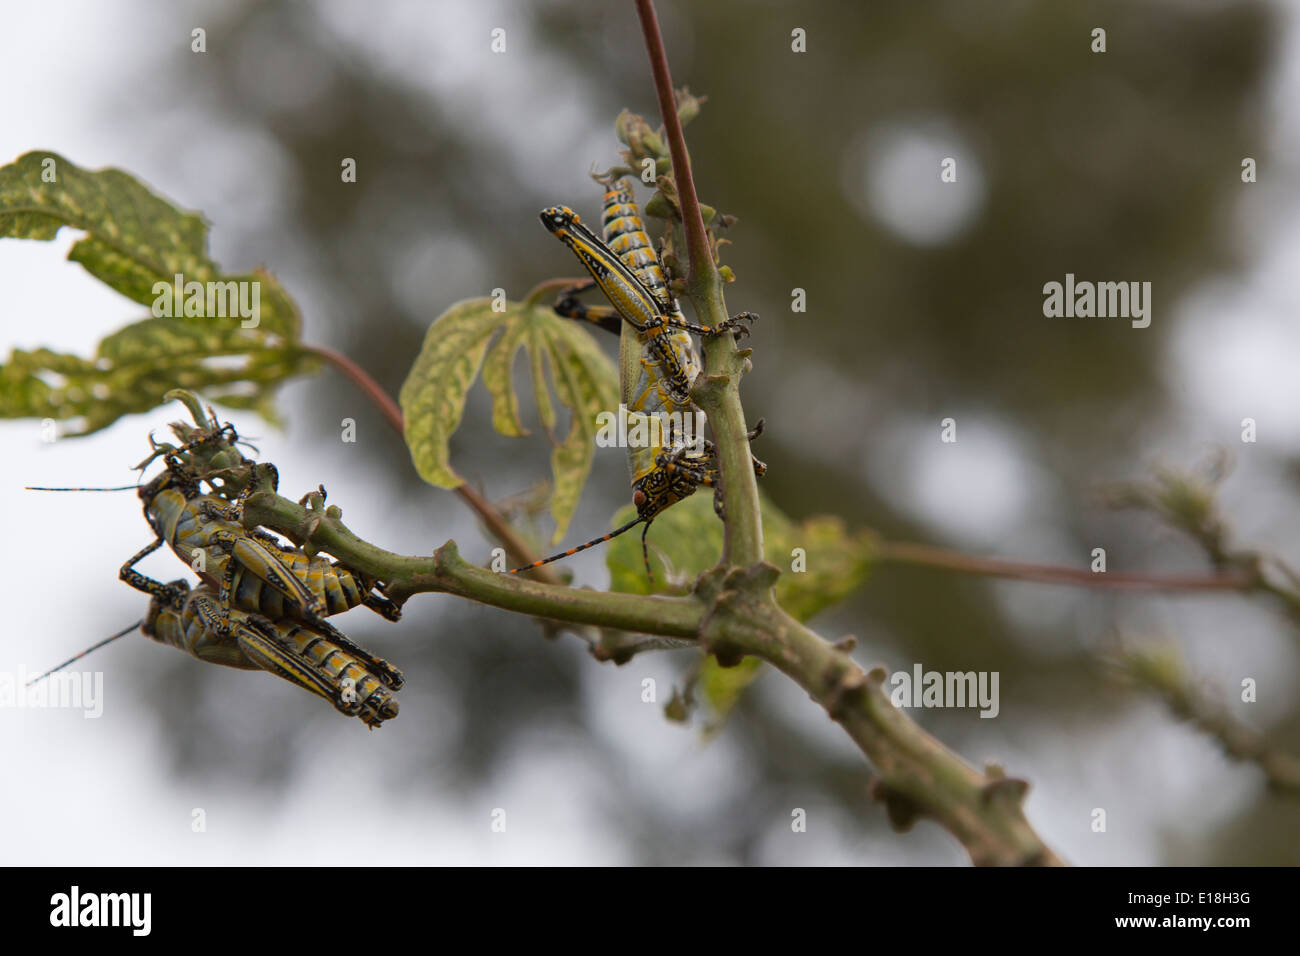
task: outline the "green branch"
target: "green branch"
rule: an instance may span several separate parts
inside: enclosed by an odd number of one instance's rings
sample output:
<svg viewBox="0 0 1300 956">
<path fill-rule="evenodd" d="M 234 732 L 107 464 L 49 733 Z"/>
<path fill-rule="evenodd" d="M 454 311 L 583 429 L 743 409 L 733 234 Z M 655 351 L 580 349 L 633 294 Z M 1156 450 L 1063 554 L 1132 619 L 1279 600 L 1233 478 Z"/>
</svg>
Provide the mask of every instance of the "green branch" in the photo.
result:
<svg viewBox="0 0 1300 956">
<path fill-rule="evenodd" d="M 962 842 L 977 865 L 1060 864 L 1026 822 L 1020 805 L 1029 786 L 993 770 L 982 773 L 969 766 L 894 706 L 882 689 L 883 669 L 865 673 L 839 645 L 832 645 L 781 610 L 771 597 L 778 570 L 762 562 L 748 569 L 716 569 L 702 576 L 690 597 L 644 596 L 557 586 L 487 570 L 464 561 L 451 541 L 428 557 L 399 556 L 361 540 L 342 523 L 338 508 L 308 508 L 266 491 L 251 495 L 245 508 L 245 524 L 278 530 L 309 551 L 325 550 L 349 566 L 386 582 L 387 594 L 400 604 L 422 592 L 450 593 L 503 609 L 552 620 L 696 641 L 726 666 L 753 655 L 789 675 L 845 729 L 880 774 L 875 795 L 886 804 L 891 820 L 902 830 L 923 816 L 937 821 Z M 636 645 L 592 649 L 598 658 L 622 661 L 635 652 Z"/>
<path fill-rule="evenodd" d="M 695 639 L 703 609 L 695 599 L 599 592 L 534 581 L 481 568 L 462 559 L 454 542 L 447 542 L 430 557 L 401 556 L 377 547 L 357 537 L 341 522 L 339 509 L 313 510 L 266 491 L 251 495 L 245 509 L 245 522 L 250 528 L 261 524 L 279 531 L 309 551 L 326 551 L 355 569 L 384 581 L 387 595 L 400 605 L 416 593 L 433 592 L 449 593 L 508 610 L 559 621 Z"/>
</svg>

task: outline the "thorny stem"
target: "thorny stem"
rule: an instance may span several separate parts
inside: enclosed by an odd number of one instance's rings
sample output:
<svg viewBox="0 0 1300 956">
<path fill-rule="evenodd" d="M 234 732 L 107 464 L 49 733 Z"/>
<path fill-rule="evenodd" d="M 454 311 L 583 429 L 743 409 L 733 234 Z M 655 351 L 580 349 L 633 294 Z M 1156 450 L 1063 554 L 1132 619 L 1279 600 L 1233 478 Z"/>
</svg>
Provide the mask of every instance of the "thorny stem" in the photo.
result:
<svg viewBox="0 0 1300 956">
<path fill-rule="evenodd" d="M 778 570 L 762 563 L 749 569 L 715 569 L 703 576 L 690 597 L 647 596 L 569 588 L 495 573 L 464 561 L 451 541 L 429 557 L 398 556 L 361 540 L 328 511 L 310 509 L 270 492 L 257 492 L 247 500 L 245 523 L 273 528 L 300 544 L 331 553 L 349 566 L 387 582 L 387 592 L 399 603 L 420 592 L 445 592 L 516 612 L 562 621 L 694 640 L 728 664 L 750 654 L 771 663 L 802 686 L 846 730 L 879 773 L 874 794 L 888 806 L 890 817 L 901 829 L 921 817 L 932 817 L 963 842 L 975 863 L 991 865 L 1060 864 L 1025 821 L 1020 804 L 1028 785 L 992 769 L 983 774 L 963 762 L 891 704 L 881 687 L 883 669 L 867 674 L 840 648 L 830 644 L 777 607 L 769 595 Z"/>
<path fill-rule="evenodd" d="M 404 436 L 404 419 L 401 409 L 386 391 L 359 365 L 343 354 L 324 346 L 302 345 L 303 350 L 331 364 L 353 383 L 371 402 L 400 436 Z M 538 559 L 495 507 L 468 484 L 463 484 L 453 490 L 479 517 L 495 538 L 504 546 L 512 561 L 519 566 L 531 564 Z M 544 566 L 532 572 L 536 578 L 554 584 L 561 584 L 561 579 L 554 569 Z"/>
<path fill-rule="evenodd" d="M 886 804 L 891 821 L 900 829 L 907 829 L 920 817 L 931 817 L 940 822 L 962 842 L 976 865 L 1063 865 L 1063 861 L 1044 845 L 1024 818 L 1021 805 L 1029 786 L 1025 781 L 1006 777 L 998 767 L 981 773 L 963 762 L 893 705 L 883 687 L 887 672 L 880 666 L 866 674 L 842 647 L 830 644 L 768 600 L 753 601 L 747 584 L 776 579 L 776 568 L 764 564 L 755 569 L 713 572 L 699 583 L 698 593 L 717 595 L 712 618 L 715 628 L 706 645 L 723 661 L 734 654 L 755 654 L 791 677 L 841 725 L 874 766 L 879 776 L 872 790 L 875 798 Z"/>
</svg>

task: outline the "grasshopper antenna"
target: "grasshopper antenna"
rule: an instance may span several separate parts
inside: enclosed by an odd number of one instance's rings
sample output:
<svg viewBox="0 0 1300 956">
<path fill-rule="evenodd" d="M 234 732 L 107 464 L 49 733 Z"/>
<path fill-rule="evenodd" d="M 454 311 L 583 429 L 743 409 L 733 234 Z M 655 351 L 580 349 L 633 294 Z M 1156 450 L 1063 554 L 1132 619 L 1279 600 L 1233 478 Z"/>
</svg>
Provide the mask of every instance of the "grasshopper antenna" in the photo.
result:
<svg viewBox="0 0 1300 956">
<path fill-rule="evenodd" d="M 136 484 L 114 487 L 57 487 L 35 486 L 25 486 L 25 490 L 33 490 L 63 492 L 106 492 L 126 490 L 135 490 L 142 486 Z"/>
<path fill-rule="evenodd" d="M 646 521 L 641 540 L 643 553 L 643 558 L 645 569 L 649 583 L 653 586 L 654 582 L 654 577 L 649 558 L 647 536 L 651 521 Z"/>
<path fill-rule="evenodd" d="M 643 516 L 637 518 L 619 528 L 604 535 L 567 550 L 518 568 L 512 569 L 506 573 L 514 574 L 530 570 L 567 557 L 607 541 L 624 533 L 646 520 Z"/>
<path fill-rule="evenodd" d="M 114 635 L 95 644 L 28 682 L 26 686 L 29 687 L 52 674 L 65 668 L 80 659 L 111 642 L 127 635 L 145 623 L 143 618 Z"/>
</svg>

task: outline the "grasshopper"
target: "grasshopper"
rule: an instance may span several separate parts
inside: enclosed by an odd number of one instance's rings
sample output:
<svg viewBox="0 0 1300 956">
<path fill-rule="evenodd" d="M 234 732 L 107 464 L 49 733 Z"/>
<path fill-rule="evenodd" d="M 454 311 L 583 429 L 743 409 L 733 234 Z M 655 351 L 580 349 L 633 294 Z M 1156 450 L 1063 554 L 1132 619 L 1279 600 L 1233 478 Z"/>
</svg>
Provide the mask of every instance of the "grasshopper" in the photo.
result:
<svg viewBox="0 0 1300 956">
<path fill-rule="evenodd" d="M 404 682 L 400 671 L 356 645 L 321 619 L 363 603 L 392 621 L 400 618 L 400 609 L 384 596 L 373 593 L 376 583 L 366 576 L 319 556 L 311 556 L 259 530 L 247 531 L 242 524 L 242 504 L 251 493 L 267 486 L 274 492 L 279 480 L 273 465 L 246 460 L 235 446 L 239 439 L 231 424 L 220 425 L 210 409 L 205 417 L 194 395 L 178 391 L 167 395 L 180 398 L 192 410 L 198 429 L 178 422 L 171 427 L 182 445 L 153 443 L 154 453 L 136 468 L 143 469 L 161 455 L 166 467 L 155 479 L 137 489 L 156 539 L 130 558 L 118 574 L 129 585 L 150 595 L 160 608 L 180 612 L 190 587 L 183 581 L 164 584 L 136 572 L 135 564 L 166 542 L 187 563 L 201 551 L 205 560 L 196 570 L 209 586 L 219 588 L 214 599 L 209 588 L 196 592 L 195 600 L 204 610 L 202 632 L 211 632 L 206 647 L 230 646 L 237 631 L 255 619 L 264 633 L 268 627 L 284 636 L 324 633 L 396 691 Z M 207 482 L 214 493 L 204 494 L 200 482 Z M 238 493 L 233 503 L 219 496 Z M 324 487 L 319 489 L 320 504 L 324 501 Z"/>
<path fill-rule="evenodd" d="M 231 425 L 220 425 L 209 408 L 207 417 L 188 393 L 172 392 L 187 403 L 200 427 L 195 430 L 180 422 L 171 426 L 183 446 L 154 444 L 154 453 L 136 468 L 143 469 L 156 457 L 163 456 L 167 470 L 139 491 L 147 519 L 156 536 L 166 541 L 182 560 L 191 561 L 201 549 L 205 556 L 205 578 L 220 582 L 222 606 L 258 612 L 274 620 L 289 616 L 314 620 L 363 604 L 390 620 L 399 620 L 401 610 L 384 596 L 373 593 L 376 581 L 343 565 L 302 551 L 258 530 L 246 531 L 241 520 L 244 501 L 255 491 L 278 489 L 278 473 L 272 464 L 251 462 L 233 447 L 239 439 Z M 138 588 L 140 583 L 131 570 L 136 562 L 159 546 L 157 539 L 124 565 L 122 578 Z M 201 491 L 202 480 L 221 493 L 239 492 L 232 503 Z M 324 488 L 319 488 L 319 502 L 324 503 Z"/>
<path fill-rule="evenodd" d="M 162 536 L 182 560 L 192 560 L 201 549 L 204 553 L 205 574 L 222 583 L 222 594 L 232 607 L 258 612 L 273 618 L 337 614 L 363 604 L 390 620 L 400 620 L 400 609 L 383 595 L 374 593 L 376 582 L 360 572 L 285 544 L 259 530 L 245 531 L 239 500 L 233 506 L 214 495 L 201 494 L 193 475 L 169 457 L 168 470 L 140 491 L 146 517 L 156 534 Z M 267 487 L 274 492 L 277 482 L 273 466 L 264 463 L 256 466 L 261 477 L 248 480 L 246 491 Z M 156 547 L 156 543 L 128 562 L 128 567 Z"/>
<path fill-rule="evenodd" d="M 169 586 L 152 581 L 134 569 L 137 563 L 166 543 L 185 561 L 200 550 L 214 557 L 213 564 L 221 566 L 220 599 L 224 620 L 222 627 L 229 628 L 230 598 L 233 593 L 236 571 L 242 568 L 256 575 L 313 624 L 325 615 L 325 603 L 270 550 L 266 538 L 246 531 L 241 524 L 221 517 L 223 507 L 201 493 L 197 481 L 169 456 L 166 470 L 139 490 L 146 520 L 155 534 L 155 540 L 141 549 L 123 564 L 119 576 L 126 584 L 166 601 Z"/>
<path fill-rule="evenodd" d="M 541 213 L 542 223 L 576 255 L 592 277 L 563 290 L 554 309 L 562 316 L 591 322 L 620 336 L 620 400 L 629 418 L 641 418 L 654 427 L 668 420 L 668 439 L 664 440 L 665 428 L 648 427 L 649 442 L 629 446 L 629 469 L 637 518 L 605 535 L 508 573 L 516 573 L 558 560 L 605 542 L 643 523 L 642 547 L 647 576 L 653 580 L 646 537 L 653 518 L 703 485 L 715 488 L 715 509 L 721 515 L 720 475 L 713 446 L 687 424 L 703 420 L 703 415 L 690 399 L 690 389 L 703 366 L 691 333 L 710 336 L 731 332 L 745 335 L 756 316 L 744 312 L 711 329 L 688 322 L 671 294 L 659 259 L 647 235 L 629 186 L 620 180 L 606 186 L 602 216 L 604 239 L 597 238 L 568 206 L 549 207 Z M 598 285 L 613 306 L 585 306 L 576 295 Z M 756 475 L 765 474 L 766 466 L 756 458 L 752 460 Z M 761 420 L 749 436 L 751 440 L 763 431 Z"/>
<path fill-rule="evenodd" d="M 656 375 L 675 402 L 688 405 L 690 389 L 701 366 L 688 332 L 708 337 L 729 333 L 748 334 L 748 326 L 757 316 L 745 311 L 712 328 L 687 321 L 670 293 L 658 257 L 646 234 L 629 187 L 621 180 L 607 188 L 602 241 L 582 223 L 577 213 L 565 206 L 551 206 L 540 213 L 542 224 L 570 249 L 592 276 L 591 282 L 582 282 L 563 291 L 557 312 L 596 323 L 607 330 L 621 334 L 623 320 L 635 330 L 639 346 L 654 356 L 651 360 L 658 368 Z M 575 295 L 595 284 L 613 305 L 613 309 L 582 307 Z"/>
<path fill-rule="evenodd" d="M 322 619 L 324 615 L 353 606 L 348 596 L 367 599 L 351 570 L 334 568 L 326 560 L 286 551 L 266 537 L 248 533 L 236 522 L 206 515 L 202 506 L 209 503 L 206 496 L 190 494 L 184 488 L 189 477 L 168 470 L 141 490 L 146 516 L 158 537 L 126 561 L 119 573 L 122 580 L 164 605 L 175 605 L 189 588 L 183 581 L 164 584 L 135 571 L 135 564 L 166 542 L 183 558 L 199 548 L 211 556 L 201 577 L 210 582 L 219 576 L 220 584 L 215 601 L 204 598 L 204 630 L 212 631 L 218 641 L 229 638 L 251 612 L 287 628 L 294 617 L 310 628 L 339 634 Z M 395 690 L 403 684 L 400 670 L 349 642 L 348 650 L 363 660 Z M 330 581 L 335 586 L 316 592 L 307 584 L 314 571 L 321 582 Z M 170 483 L 180 481 L 181 490 Z"/>
<path fill-rule="evenodd" d="M 398 704 L 391 695 L 402 686 L 401 672 L 391 668 L 377 669 L 373 658 L 333 627 L 323 622 L 311 626 L 293 621 L 272 621 L 260 615 L 236 610 L 229 630 L 218 628 L 223 613 L 217 596 L 205 586 L 191 590 L 183 579 L 168 584 L 170 599 L 154 596 L 141 629 L 149 638 L 185 651 L 200 660 L 237 668 L 266 670 L 330 701 L 342 714 L 357 716 L 372 729 L 398 714 Z"/>
</svg>

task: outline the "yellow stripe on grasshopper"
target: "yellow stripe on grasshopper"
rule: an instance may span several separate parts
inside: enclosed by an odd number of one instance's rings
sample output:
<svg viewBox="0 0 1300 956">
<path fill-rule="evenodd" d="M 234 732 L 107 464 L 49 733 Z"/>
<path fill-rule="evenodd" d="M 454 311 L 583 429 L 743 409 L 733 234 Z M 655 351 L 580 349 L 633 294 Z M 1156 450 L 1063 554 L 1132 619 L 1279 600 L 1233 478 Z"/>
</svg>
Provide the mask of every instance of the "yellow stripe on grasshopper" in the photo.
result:
<svg viewBox="0 0 1300 956">
<path fill-rule="evenodd" d="M 645 229 L 629 185 L 623 179 L 609 185 L 603 199 L 602 220 L 604 241 L 610 248 L 635 274 L 653 298 L 661 313 L 682 318 L 680 310 L 668 287 L 657 253 Z"/>
<path fill-rule="evenodd" d="M 264 580 L 291 604 L 302 609 L 302 613 L 320 615 L 325 611 L 324 603 L 275 556 L 255 541 L 239 523 L 202 515 L 202 504 L 209 499 L 216 508 L 225 505 L 220 499 L 198 494 L 196 486 L 189 486 L 184 477 L 169 469 L 140 490 L 146 519 L 157 535 L 166 542 L 181 560 L 192 566 L 196 551 L 202 550 L 206 555 L 225 554 Z M 225 573 L 225 566 L 211 574 Z"/>
<path fill-rule="evenodd" d="M 172 582 L 183 596 L 169 605 L 154 597 L 142 629 L 151 639 L 180 649 L 203 661 L 243 669 L 262 669 L 326 699 L 345 715 L 356 716 L 372 728 L 397 715 L 399 706 L 391 694 L 401 684 L 389 685 L 350 650 L 352 642 L 328 624 L 312 626 L 292 621 L 272 621 L 260 615 L 232 611 L 229 634 L 215 629 L 222 612 L 217 596 L 204 585 L 189 592 L 184 581 Z"/>
</svg>

